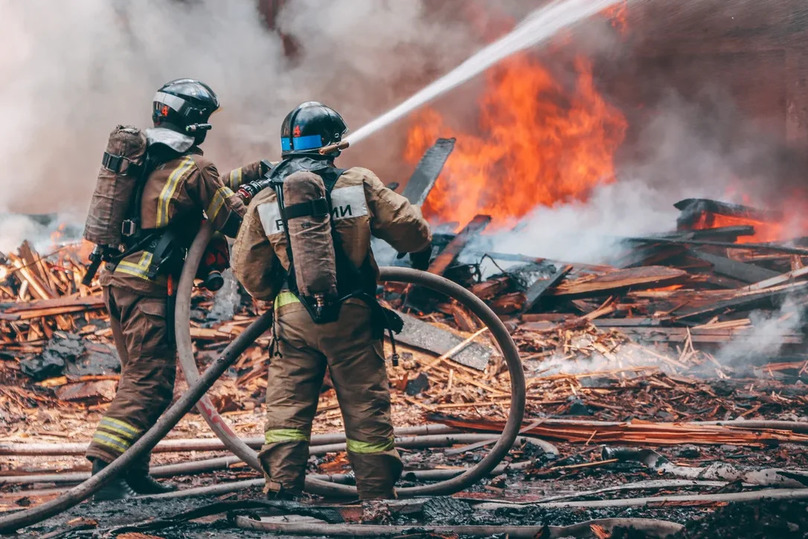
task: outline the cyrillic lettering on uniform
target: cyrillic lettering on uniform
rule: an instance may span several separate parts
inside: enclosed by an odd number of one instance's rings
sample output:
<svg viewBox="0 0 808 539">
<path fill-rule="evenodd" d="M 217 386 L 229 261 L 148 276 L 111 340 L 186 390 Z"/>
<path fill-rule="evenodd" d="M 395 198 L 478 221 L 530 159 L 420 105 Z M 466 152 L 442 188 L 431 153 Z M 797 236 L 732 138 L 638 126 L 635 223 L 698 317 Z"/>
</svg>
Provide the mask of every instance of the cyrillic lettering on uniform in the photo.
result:
<svg viewBox="0 0 808 539">
<path fill-rule="evenodd" d="M 364 187 L 360 185 L 335 188 L 331 194 L 331 201 L 332 207 L 331 214 L 332 220 L 338 220 L 354 218 L 368 215 L 367 203 L 365 198 Z"/>
<path fill-rule="evenodd" d="M 266 235 L 270 236 L 281 233 L 284 231 L 283 223 L 277 202 L 273 201 L 259 205 L 257 209 L 262 225 Z"/>
</svg>

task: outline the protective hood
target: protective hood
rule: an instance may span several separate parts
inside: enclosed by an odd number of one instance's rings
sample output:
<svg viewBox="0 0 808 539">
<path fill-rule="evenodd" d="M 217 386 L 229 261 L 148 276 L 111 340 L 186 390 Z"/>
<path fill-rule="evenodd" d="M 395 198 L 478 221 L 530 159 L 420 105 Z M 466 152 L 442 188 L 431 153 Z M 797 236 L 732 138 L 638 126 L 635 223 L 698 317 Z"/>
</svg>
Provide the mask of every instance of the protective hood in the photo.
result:
<svg viewBox="0 0 808 539">
<path fill-rule="evenodd" d="M 195 138 L 166 128 L 156 127 L 158 128 L 150 128 L 145 130 L 147 141 L 149 146 L 156 144 L 161 144 L 179 153 L 185 153 L 195 145 Z"/>
</svg>

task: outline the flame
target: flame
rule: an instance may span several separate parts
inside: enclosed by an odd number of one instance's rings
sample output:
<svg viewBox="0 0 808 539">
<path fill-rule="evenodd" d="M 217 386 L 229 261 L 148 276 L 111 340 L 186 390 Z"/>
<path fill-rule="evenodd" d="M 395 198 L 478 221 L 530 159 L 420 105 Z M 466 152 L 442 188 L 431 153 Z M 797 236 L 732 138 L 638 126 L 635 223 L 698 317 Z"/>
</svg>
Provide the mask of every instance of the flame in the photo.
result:
<svg viewBox="0 0 808 539">
<path fill-rule="evenodd" d="M 805 212 L 808 202 L 804 189 L 799 187 L 781 190 L 781 199 L 774 207 L 764 208 L 756 207 L 755 198 L 745 191 L 743 182 L 737 179 L 726 188 L 725 199 L 748 208 L 748 215 L 727 215 L 720 212 L 702 211 L 684 228 L 694 230 L 703 230 L 715 228 L 743 226 L 750 226 L 754 228 L 754 234 L 746 236 L 738 236 L 736 243 L 759 243 L 780 242 L 808 236 L 808 216 Z"/>
<path fill-rule="evenodd" d="M 612 27 L 624 38 L 627 36 L 628 28 L 628 0 L 622 0 L 622 1 L 604 10 L 602 14 L 609 19 Z"/>
<path fill-rule="evenodd" d="M 754 235 L 746 236 L 739 236 L 736 243 L 760 243 L 771 242 L 786 239 L 784 229 L 784 223 L 770 222 L 744 217 L 728 216 L 710 212 L 702 212 L 690 228 L 697 230 L 702 230 L 714 228 L 741 226 L 753 226 L 755 231 Z"/>
<path fill-rule="evenodd" d="M 457 137 L 456 147 L 423 208 L 425 216 L 447 222 L 458 221 L 462 226 L 479 213 L 491 215 L 493 226 L 510 226 L 538 206 L 550 206 L 557 203 L 586 200 L 594 186 L 615 181 L 613 155 L 624 139 L 627 123 L 622 113 L 604 100 L 594 87 L 591 63 L 582 57 L 576 59 L 577 80 L 571 90 L 565 87 L 531 55 L 527 53 L 515 56 L 493 68 L 486 74 L 486 90 L 479 102 L 478 134 L 460 132 L 448 126 L 435 109 L 424 109 L 413 116 L 408 135 L 404 159 L 415 164 L 427 147 L 439 137 Z"/>
</svg>

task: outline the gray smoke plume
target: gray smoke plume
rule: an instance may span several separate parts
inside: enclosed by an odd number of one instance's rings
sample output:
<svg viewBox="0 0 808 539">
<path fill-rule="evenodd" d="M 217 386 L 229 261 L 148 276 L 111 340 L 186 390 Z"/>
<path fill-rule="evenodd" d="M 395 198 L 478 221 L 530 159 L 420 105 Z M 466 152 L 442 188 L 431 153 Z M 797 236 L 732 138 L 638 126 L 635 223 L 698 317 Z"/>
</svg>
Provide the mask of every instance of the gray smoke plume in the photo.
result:
<svg viewBox="0 0 808 539">
<path fill-rule="evenodd" d="M 784 337 L 802 332 L 805 312 L 805 306 L 804 301 L 799 301 L 794 298 L 787 298 L 777 310 L 769 312 L 765 311 L 753 311 L 749 317 L 751 326 L 743 338 L 730 341 L 723 346 L 715 356 L 720 363 L 735 369 L 743 370 L 745 367 L 763 365 L 779 355 L 784 345 Z"/>
</svg>

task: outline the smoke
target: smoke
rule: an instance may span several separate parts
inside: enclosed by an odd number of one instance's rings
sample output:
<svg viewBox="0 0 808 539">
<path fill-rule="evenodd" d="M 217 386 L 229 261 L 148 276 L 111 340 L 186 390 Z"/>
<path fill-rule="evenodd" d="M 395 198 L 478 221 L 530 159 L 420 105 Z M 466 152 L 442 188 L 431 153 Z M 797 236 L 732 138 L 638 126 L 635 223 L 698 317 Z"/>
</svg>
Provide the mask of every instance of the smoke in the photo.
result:
<svg viewBox="0 0 808 539">
<path fill-rule="evenodd" d="M 561 261 L 594 264 L 614 262 L 621 253 L 621 238 L 668 231 L 675 220 L 676 213 L 665 194 L 639 180 L 618 182 L 596 187 L 587 201 L 561 204 L 550 207 L 539 207 L 512 230 L 478 238 L 471 246 L 470 250 L 478 252 L 495 251 L 515 253 Z"/>
<path fill-rule="evenodd" d="M 279 125 L 286 113 L 302 101 L 316 99 L 336 107 L 355 129 L 387 106 L 415 91 L 425 81 L 450 69 L 480 45 L 482 37 L 471 31 L 460 7 L 452 14 L 434 7 L 435 2 L 336 1 L 300 0 L 286 2 L 270 29 L 255 0 L 145 0 L 137 2 L 102 0 L 67 0 L 63 2 L 0 0 L 0 33 L 4 41 L 0 54 L 0 164 L 0 211 L 31 213 L 73 210 L 82 216 L 88 205 L 106 138 L 118 122 L 150 127 L 151 99 L 158 86 L 174 78 L 195 77 L 213 86 L 224 106 L 211 120 L 215 127 L 203 147 L 222 170 L 261 158 L 277 158 Z M 393 155 L 389 142 L 364 145 L 346 157 L 370 167 L 388 163 Z"/>
<path fill-rule="evenodd" d="M 788 297 L 783 303 L 778 310 L 769 312 L 763 311 L 754 311 L 749 316 L 751 328 L 743 334 L 743 337 L 729 341 L 719 350 L 715 357 L 722 364 L 737 369 L 764 364 L 773 358 L 778 356 L 784 345 L 784 336 L 796 333 L 801 333 L 804 322 L 805 308 L 804 299 L 801 304 L 799 299 Z"/>
</svg>

